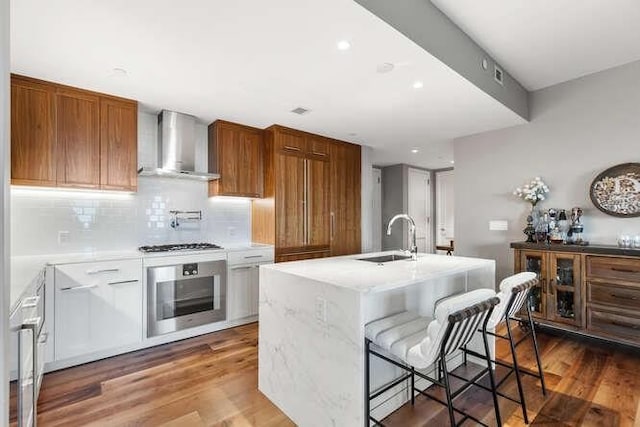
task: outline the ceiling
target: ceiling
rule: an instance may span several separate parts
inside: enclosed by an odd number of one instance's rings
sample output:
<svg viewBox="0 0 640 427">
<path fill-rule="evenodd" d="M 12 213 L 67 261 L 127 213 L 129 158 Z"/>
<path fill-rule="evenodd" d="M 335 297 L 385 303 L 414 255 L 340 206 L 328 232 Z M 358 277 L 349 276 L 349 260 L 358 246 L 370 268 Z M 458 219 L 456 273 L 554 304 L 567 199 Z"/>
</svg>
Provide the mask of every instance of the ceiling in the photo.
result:
<svg viewBox="0 0 640 427">
<path fill-rule="evenodd" d="M 640 59 L 640 1 L 635 0 L 430 0 L 458 26 L 490 54 L 517 80 L 528 90 L 535 90 Z"/>
<path fill-rule="evenodd" d="M 382 165 L 402 162 L 429 168 L 450 167 L 453 156 L 450 140 L 456 137 L 523 123 L 519 117 L 352 0 L 233 0 L 193 0 L 178 2 L 171 0 L 20 0 L 11 2 L 11 64 L 13 72 L 139 100 L 143 108 L 154 111 L 164 108 L 192 114 L 207 123 L 219 118 L 261 127 L 276 123 L 349 141 L 372 146 L 374 163 Z M 378 73 L 375 68 L 385 61 L 396 65 L 391 73 Z M 352 47 L 344 52 L 336 48 L 339 40 L 348 40 Z M 289 111 L 299 106 L 311 109 L 310 113 L 300 116 Z M 425 84 L 419 90 L 412 87 L 417 79 Z"/>
</svg>

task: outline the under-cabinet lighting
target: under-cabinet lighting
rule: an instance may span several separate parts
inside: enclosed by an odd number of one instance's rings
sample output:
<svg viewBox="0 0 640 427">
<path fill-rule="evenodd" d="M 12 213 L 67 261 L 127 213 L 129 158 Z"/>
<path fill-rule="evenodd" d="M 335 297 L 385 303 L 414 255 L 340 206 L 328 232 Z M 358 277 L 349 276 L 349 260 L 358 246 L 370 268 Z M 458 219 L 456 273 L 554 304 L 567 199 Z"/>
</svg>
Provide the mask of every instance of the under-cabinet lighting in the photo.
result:
<svg viewBox="0 0 640 427">
<path fill-rule="evenodd" d="M 93 190 L 79 189 L 65 189 L 40 187 L 18 186 L 11 186 L 11 194 L 18 196 L 42 197 L 61 198 L 68 198 L 75 199 L 79 198 L 88 199 L 132 199 L 135 193 L 128 191 Z"/>
</svg>

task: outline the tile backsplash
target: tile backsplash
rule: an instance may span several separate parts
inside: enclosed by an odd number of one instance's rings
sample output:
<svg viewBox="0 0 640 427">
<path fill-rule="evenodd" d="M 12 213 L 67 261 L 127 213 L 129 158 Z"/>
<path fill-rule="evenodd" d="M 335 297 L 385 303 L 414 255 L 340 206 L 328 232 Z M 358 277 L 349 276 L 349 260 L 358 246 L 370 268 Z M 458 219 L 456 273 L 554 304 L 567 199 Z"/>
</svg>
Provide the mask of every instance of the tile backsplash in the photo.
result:
<svg viewBox="0 0 640 427">
<path fill-rule="evenodd" d="M 27 255 L 74 252 L 132 249 L 140 245 L 205 241 L 224 245 L 250 242 L 251 222 L 250 203 L 249 199 L 219 198 L 207 198 L 207 183 L 156 177 L 139 177 L 137 194 L 130 194 L 23 189 L 19 187 L 12 187 L 11 206 L 12 255 Z M 184 222 L 176 229 L 170 226 L 170 210 L 202 210 L 202 221 Z"/>
</svg>

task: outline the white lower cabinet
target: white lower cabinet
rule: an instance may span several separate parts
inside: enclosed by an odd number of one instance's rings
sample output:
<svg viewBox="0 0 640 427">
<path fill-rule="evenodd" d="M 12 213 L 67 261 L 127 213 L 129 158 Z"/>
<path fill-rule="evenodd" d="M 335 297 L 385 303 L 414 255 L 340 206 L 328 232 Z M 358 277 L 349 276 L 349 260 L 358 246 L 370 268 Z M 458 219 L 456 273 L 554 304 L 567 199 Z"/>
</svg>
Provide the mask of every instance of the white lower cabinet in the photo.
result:
<svg viewBox="0 0 640 427">
<path fill-rule="evenodd" d="M 60 360 L 136 343 L 142 340 L 143 293 L 142 272 L 142 263 L 138 260 L 126 260 L 117 262 L 70 264 L 56 266 L 55 274 L 55 359 Z"/>
<path fill-rule="evenodd" d="M 227 316 L 228 320 L 232 321 L 258 315 L 259 283 L 259 266 L 262 264 L 268 264 L 273 263 L 274 257 L 274 253 L 272 248 L 264 248 L 241 251 L 229 252 L 228 256 L 227 279 Z"/>
<path fill-rule="evenodd" d="M 259 265 L 246 265 L 244 266 L 230 266 L 228 272 L 228 301 L 227 312 L 229 321 L 259 314 L 258 313 L 259 275 Z"/>
</svg>

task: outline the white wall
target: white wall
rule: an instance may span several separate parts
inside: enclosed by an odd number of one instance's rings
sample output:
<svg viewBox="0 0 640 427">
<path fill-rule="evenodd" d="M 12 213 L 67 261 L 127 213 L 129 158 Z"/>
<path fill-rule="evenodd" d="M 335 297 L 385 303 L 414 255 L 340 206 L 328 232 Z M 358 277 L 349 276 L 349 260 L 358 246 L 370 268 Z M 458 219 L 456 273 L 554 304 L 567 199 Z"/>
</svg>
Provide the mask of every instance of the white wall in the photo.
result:
<svg viewBox="0 0 640 427">
<path fill-rule="evenodd" d="M 107 193 L 40 190 L 26 190 L 19 187 L 12 187 L 12 255 L 44 254 L 66 252 L 131 249 L 141 245 L 196 241 L 208 241 L 222 244 L 245 243 L 250 241 L 250 201 L 246 198 L 207 198 L 207 184 L 203 182 L 154 177 L 138 177 L 138 193 L 132 195 Z M 155 115 L 139 113 L 139 160 L 147 162 L 155 155 L 156 121 Z M 186 224 L 176 230 L 170 227 L 169 210 L 203 210 L 203 221 Z M 199 144 L 206 144 L 206 126 L 198 125 Z M 59 242 L 58 231 L 69 231 L 68 242 Z M 203 167 L 207 156 L 201 155 L 196 163 Z"/>
<path fill-rule="evenodd" d="M 9 50 L 9 0 L 0 0 L 0 243 L 0 376 L 0 425 L 8 425 L 8 344 L 9 288 L 10 273 L 9 268 L 9 185 L 10 165 L 9 167 L 10 149 L 9 137 L 10 133 L 10 106 L 9 102 L 10 94 L 9 83 L 10 61 Z"/>
<path fill-rule="evenodd" d="M 531 98 L 531 122 L 527 124 L 454 140 L 456 197 L 455 201 L 456 254 L 497 259 L 497 275 L 499 279 L 513 272 L 513 255 L 508 243 L 524 240 L 525 217 L 529 209 L 527 204 L 511 194 L 514 189 L 535 176 L 541 176 L 551 189 L 549 198 L 541 204 L 542 209 L 581 207 L 585 210 L 585 238 L 594 243 L 615 244 L 617 234 L 622 231 L 640 234 L 640 218 L 622 219 L 606 215 L 595 208 L 588 197 L 589 186 L 598 173 L 611 166 L 626 162 L 640 162 L 640 61 L 534 92 Z M 488 231 L 488 222 L 493 219 L 505 219 L 509 221 L 509 232 Z"/>
</svg>

